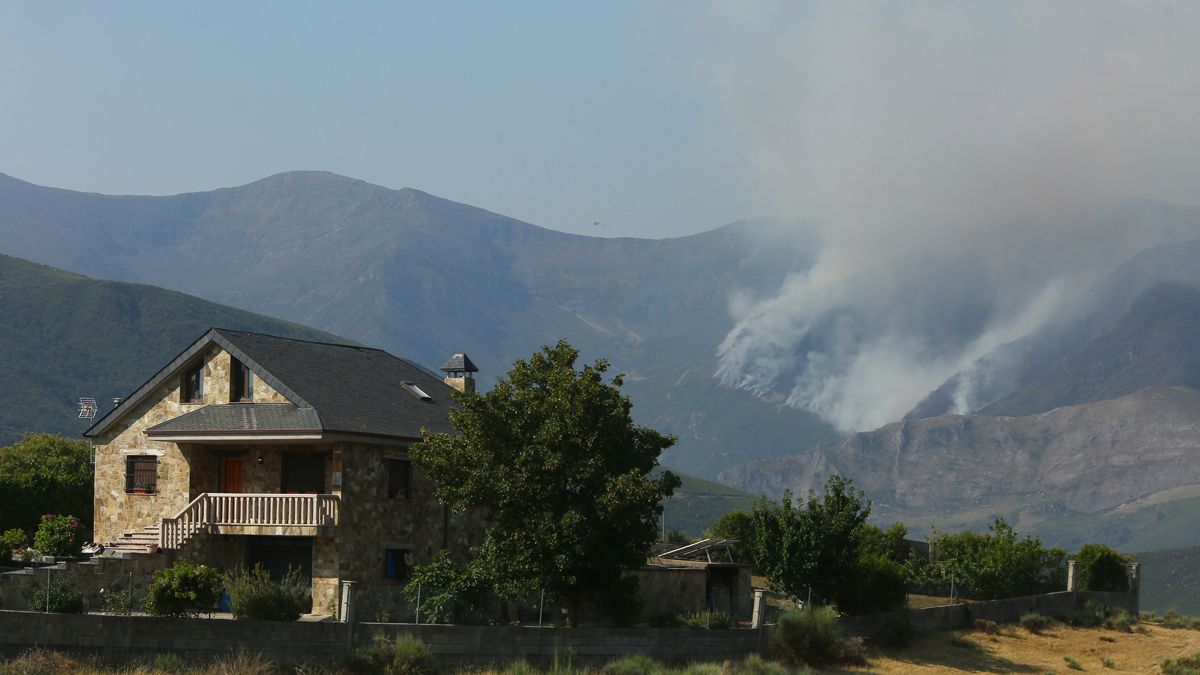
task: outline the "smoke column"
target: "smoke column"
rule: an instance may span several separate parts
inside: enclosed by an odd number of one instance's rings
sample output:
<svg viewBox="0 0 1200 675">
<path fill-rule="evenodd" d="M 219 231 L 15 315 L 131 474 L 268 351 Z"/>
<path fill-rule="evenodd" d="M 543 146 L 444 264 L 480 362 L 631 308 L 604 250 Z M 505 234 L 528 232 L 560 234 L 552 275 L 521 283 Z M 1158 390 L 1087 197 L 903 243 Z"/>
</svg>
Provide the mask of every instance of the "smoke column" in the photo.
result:
<svg viewBox="0 0 1200 675">
<path fill-rule="evenodd" d="M 1200 156 L 1200 8 L 1190 4 L 1089 2 L 895 2 L 714 6 L 701 24 L 712 78 L 755 165 L 763 203 L 771 212 L 816 229 L 823 246 L 817 264 L 792 276 L 772 297 L 740 298 L 730 304 L 735 326 L 720 346 L 718 376 L 723 383 L 761 393 L 783 393 L 791 405 L 814 411 L 844 431 L 872 428 L 897 419 L 941 382 L 996 346 L 1029 332 L 1090 282 L 1129 256 L 1170 236 L 1147 223 L 1133 222 L 1112 205 L 1129 196 L 1194 204 Z"/>
</svg>

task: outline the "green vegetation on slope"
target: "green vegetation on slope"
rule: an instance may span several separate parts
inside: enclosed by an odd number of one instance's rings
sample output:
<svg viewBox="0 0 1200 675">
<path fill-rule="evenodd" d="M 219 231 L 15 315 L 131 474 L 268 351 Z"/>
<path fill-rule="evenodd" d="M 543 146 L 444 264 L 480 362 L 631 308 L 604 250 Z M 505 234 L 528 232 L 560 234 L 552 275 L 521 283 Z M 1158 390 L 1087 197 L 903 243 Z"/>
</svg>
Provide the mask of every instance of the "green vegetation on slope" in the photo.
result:
<svg viewBox="0 0 1200 675">
<path fill-rule="evenodd" d="M 77 437 L 89 424 L 75 415 L 78 396 L 95 397 L 104 412 L 113 398 L 126 396 L 210 327 L 224 327 L 306 339 L 344 341 L 337 337 L 308 328 L 150 286 L 95 280 L 0 254 L 0 361 L 5 375 L 0 379 L 0 447 L 18 441 L 25 432 L 53 432 Z"/>
<path fill-rule="evenodd" d="M 1148 611 L 1161 612 L 1174 609 L 1186 614 L 1200 614 L 1200 546 L 1186 548 L 1139 553 L 1135 556 L 1141 563 L 1142 590 L 1141 595 L 1141 608 Z"/>
<path fill-rule="evenodd" d="M 683 482 L 675 490 L 673 496 L 663 502 L 666 525 L 668 529 L 681 531 L 692 537 L 698 537 L 722 516 L 731 511 L 739 509 L 748 511 L 756 500 L 757 496 L 727 486 L 692 476 L 676 472 Z"/>
</svg>

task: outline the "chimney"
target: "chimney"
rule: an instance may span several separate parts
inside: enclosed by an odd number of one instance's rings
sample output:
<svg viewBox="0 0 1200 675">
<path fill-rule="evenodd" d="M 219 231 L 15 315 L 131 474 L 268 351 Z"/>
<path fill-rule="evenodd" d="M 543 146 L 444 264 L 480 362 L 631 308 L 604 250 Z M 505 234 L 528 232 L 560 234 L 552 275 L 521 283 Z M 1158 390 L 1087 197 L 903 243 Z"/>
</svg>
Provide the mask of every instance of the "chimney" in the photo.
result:
<svg viewBox="0 0 1200 675">
<path fill-rule="evenodd" d="M 474 375 L 479 370 L 465 353 L 454 353 L 440 369 L 447 374 L 443 382 L 463 393 L 474 394 L 476 390 Z"/>
</svg>

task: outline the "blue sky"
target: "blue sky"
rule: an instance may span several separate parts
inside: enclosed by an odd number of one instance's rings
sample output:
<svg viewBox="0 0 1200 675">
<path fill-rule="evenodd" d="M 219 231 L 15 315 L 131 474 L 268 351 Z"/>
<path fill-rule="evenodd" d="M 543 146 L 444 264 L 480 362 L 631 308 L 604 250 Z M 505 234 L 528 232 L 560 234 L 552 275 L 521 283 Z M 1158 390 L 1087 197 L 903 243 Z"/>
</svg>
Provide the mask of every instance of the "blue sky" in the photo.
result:
<svg viewBox="0 0 1200 675">
<path fill-rule="evenodd" d="M 288 2 L 228 3 L 9 3 L 0 6 L 0 171 L 42 185 L 108 193 L 167 194 L 236 185 L 291 169 L 323 169 L 391 187 L 413 187 L 556 229 L 599 235 L 672 236 L 696 232 L 758 213 L 746 152 L 713 84 L 705 53 L 706 25 L 691 3 L 310 3 Z"/>
</svg>

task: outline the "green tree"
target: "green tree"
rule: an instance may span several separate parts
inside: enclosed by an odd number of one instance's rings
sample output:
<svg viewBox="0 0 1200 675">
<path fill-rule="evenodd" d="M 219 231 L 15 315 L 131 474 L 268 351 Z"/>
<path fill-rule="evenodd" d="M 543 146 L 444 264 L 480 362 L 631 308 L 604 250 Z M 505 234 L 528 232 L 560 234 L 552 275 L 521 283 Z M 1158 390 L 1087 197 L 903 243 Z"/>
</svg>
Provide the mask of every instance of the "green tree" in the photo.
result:
<svg viewBox="0 0 1200 675">
<path fill-rule="evenodd" d="M 1127 557 L 1108 547 L 1101 544 L 1087 544 L 1082 547 L 1076 556 L 1077 564 L 1077 588 L 1082 590 L 1103 591 L 1126 591 L 1130 588 L 1126 567 L 1129 561 Z"/>
<path fill-rule="evenodd" d="M 754 522 L 750 513 L 740 509 L 736 509 L 723 515 L 705 532 L 705 536 L 711 538 L 736 540 L 738 542 L 733 548 L 736 561 L 742 563 L 750 563 L 754 562 L 752 546 Z"/>
<path fill-rule="evenodd" d="M 779 504 L 762 499 L 752 508 L 753 534 L 753 551 L 759 567 L 774 590 L 804 598 L 810 588 L 815 602 L 829 603 L 846 594 L 846 589 L 855 583 L 862 539 L 862 527 L 870 512 L 870 504 L 861 492 L 853 492 L 851 480 L 836 476 L 830 476 L 820 497 L 810 490 L 806 503 L 794 504 L 790 492 L 785 495 Z"/>
<path fill-rule="evenodd" d="M 931 541 L 931 564 L 925 568 L 926 581 L 935 582 L 952 578 L 978 599 L 993 599 L 1033 594 L 1065 588 L 1064 550 L 1044 548 L 1038 538 L 1029 536 L 1018 538 L 1017 533 L 1003 518 L 996 518 L 986 534 L 967 532 L 947 534 L 936 531 Z"/>
<path fill-rule="evenodd" d="M 517 362 L 488 394 L 456 396 L 461 407 L 450 415 L 456 434 L 425 433 L 425 442 L 411 449 L 415 462 L 436 482 L 438 498 L 456 511 L 481 508 L 488 517 L 486 540 L 472 551 L 471 569 L 503 598 L 530 597 L 542 589 L 576 607 L 585 600 L 615 606 L 620 601 L 632 601 L 637 589 L 622 577 L 622 571 L 642 565 L 656 537 L 662 501 L 680 482 L 670 471 L 652 477 L 659 454 L 675 440 L 632 422 L 630 400 L 620 392 L 621 375 L 604 382 L 608 364 L 604 359 L 576 370 L 578 351 L 563 340 Z"/>
<path fill-rule="evenodd" d="M 869 524 L 864 524 L 861 531 L 863 553 L 879 556 L 890 560 L 899 565 L 904 565 L 912 555 L 912 550 L 905 540 L 907 536 L 907 528 L 901 522 L 896 522 L 886 530 Z"/>
<path fill-rule="evenodd" d="M 0 532 L 17 527 L 31 536 L 45 513 L 68 513 L 77 515 L 80 521 L 79 540 L 83 541 L 90 537 L 93 509 L 93 480 L 92 449 L 89 443 L 51 434 L 28 434 L 20 441 L 9 447 L 0 449 Z"/>
</svg>

